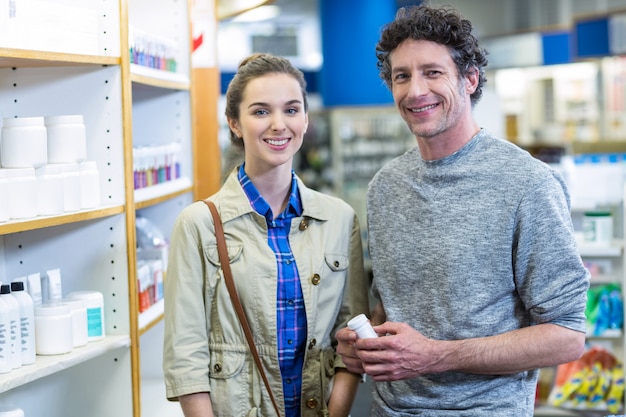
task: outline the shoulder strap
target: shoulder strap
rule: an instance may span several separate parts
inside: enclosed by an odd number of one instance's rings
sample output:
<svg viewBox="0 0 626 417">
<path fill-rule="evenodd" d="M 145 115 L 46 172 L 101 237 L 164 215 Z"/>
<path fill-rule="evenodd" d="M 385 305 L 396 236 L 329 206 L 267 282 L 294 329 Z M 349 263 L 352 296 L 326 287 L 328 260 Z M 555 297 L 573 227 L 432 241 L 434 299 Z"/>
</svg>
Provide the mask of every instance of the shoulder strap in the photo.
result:
<svg viewBox="0 0 626 417">
<path fill-rule="evenodd" d="M 254 343 L 251 330 L 235 287 L 231 271 L 221 219 L 214 203 L 208 200 L 203 200 L 210 210 L 214 220 L 216 238 L 219 258 L 227 288 L 237 315 L 239 319 L 249 346 L 252 355 L 268 392 L 276 413 L 280 417 L 280 410 L 276 402 L 263 367 L 257 350 Z"/>
</svg>

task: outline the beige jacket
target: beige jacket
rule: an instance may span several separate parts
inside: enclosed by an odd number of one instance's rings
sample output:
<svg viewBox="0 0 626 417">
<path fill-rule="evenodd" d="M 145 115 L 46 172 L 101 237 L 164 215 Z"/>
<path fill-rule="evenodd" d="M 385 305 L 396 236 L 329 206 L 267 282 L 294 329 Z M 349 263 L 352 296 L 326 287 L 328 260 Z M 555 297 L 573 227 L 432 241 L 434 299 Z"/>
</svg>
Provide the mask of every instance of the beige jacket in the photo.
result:
<svg viewBox="0 0 626 417">
<path fill-rule="evenodd" d="M 220 417 L 271 416 L 275 414 L 259 373 L 256 368 L 234 310 L 219 267 L 213 222 L 208 207 L 202 202 L 194 202 L 179 215 L 172 233 L 168 266 L 165 282 L 165 317 L 164 368 L 167 398 L 174 400 L 180 395 L 210 391 L 215 415 Z M 364 271 L 361 234 L 358 220 L 353 209 L 343 201 L 308 189 L 298 178 L 304 216 L 292 219 L 289 241 L 296 260 L 306 307 L 308 342 L 303 371 L 302 416 L 327 416 L 328 382 L 338 367 L 345 367 L 334 349 L 334 335 L 351 317 L 368 311 L 368 280 Z M 230 174 L 221 190 L 209 199 L 215 202 L 222 218 L 234 280 L 276 400 L 280 407 L 284 403 L 280 371 L 277 354 L 276 311 L 277 268 L 274 254 L 267 242 L 266 220 L 254 211 L 238 181 L 236 169 Z"/>
</svg>

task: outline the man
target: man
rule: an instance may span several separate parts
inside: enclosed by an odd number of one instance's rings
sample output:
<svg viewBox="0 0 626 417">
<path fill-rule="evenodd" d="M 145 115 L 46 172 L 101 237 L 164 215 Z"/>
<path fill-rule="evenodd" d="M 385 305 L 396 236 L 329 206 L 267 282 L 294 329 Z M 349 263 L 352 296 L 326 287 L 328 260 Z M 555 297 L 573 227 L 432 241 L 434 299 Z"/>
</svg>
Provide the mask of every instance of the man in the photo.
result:
<svg viewBox="0 0 626 417">
<path fill-rule="evenodd" d="M 577 251 L 569 208 L 569 194 L 560 174 L 511 143 L 498 139 L 479 127 L 472 117 L 472 107 L 481 97 L 487 55 L 471 32 L 473 26 L 453 9 L 421 6 L 399 10 L 395 20 L 385 27 L 377 46 L 378 67 L 399 111 L 417 140 L 417 146 L 382 168 L 369 185 L 367 202 L 370 252 L 374 275 L 373 290 L 380 302 L 371 315 L 379 339 L 360 339 L 348 328 L 338 331 L 339 351 L 350 371 L 366 373 L 374 379 L 372 416 L 504 416 L 515 417 L 532 416 L 538 369 L 574 360 L 583 354 L 585 338 L 585 307 L 589 276 Z"/>
</svg>

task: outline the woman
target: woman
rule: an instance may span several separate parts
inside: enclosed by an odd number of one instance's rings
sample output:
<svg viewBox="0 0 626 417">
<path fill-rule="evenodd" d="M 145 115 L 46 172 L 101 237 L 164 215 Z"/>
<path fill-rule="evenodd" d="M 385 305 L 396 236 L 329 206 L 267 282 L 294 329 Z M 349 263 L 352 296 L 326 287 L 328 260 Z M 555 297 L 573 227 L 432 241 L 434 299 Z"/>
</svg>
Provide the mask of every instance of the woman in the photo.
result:
<svg viewBox="0 0 626 417">
<path fill-rule="evenodd" d="M 233 277 L 274 395 L 281 410 L 281 416 L 348 416 L 358 385 L 359 375 L 348 372 L 334 348 L 336 341 L 333 335 L 352 317 L 368 310 L 367 282 L 364 274 L 359 223 L 354 210 L 342 201 L 307 188 L 293 172 L 293 157 L 301 147 L 308 123 L 306 85 L 302 74 L 285 59 L 266 54 L 255 54 L 243 60 L 226 93 L 226 115 L 234 144 L 244 148 L 244 163 L 231 172 L 219 192 L 209 198 L 217 207 L 222 219 Z M 206 416 L 274 416 L 275 412 L 259 373 L 254 363 L 225 285 L 217 254 L 213 221 L 209 210 L 203 202 L 196 202 L 181 212 L 172 233 L 165 291 L 165 325 L 164 368 L 168 400 L 179 400 L 186 417 Z"/>
</svg>

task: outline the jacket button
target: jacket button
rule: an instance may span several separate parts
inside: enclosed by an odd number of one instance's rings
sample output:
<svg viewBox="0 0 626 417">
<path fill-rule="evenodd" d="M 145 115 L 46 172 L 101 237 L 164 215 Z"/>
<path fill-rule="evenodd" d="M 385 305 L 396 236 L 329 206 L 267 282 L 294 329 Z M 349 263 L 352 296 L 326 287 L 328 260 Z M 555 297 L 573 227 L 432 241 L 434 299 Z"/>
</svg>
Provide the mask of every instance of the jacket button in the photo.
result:
<svg viewBox="0 0 626 417">
<path fill-rule="evenodd" d="M 316 408 L 318 403 L 316 399 L 312 398 L 311 398 L 306 401 L 306 404 L 309 409 L 314 409 Z"/>
<path fill-rule="evenodd" d="M 309 343 L 308 349 L 313 349 L 313 347 L 317 344 L 316 339 L 312 339 Z"/>
<path fill-rule="evenodd" d="M 216 363 L 213 368 L 216 373 L 220 373 L 222 371 L 222 367 L 220 363 Z"/>
<path fill-rule="evenodd" d="M 337 269 L 340 265 L 339 261 L 334 261 L 334 265 Z"/>
<path fill-rule="evenodd" d="M 321 279 L 320 275 L 315 273 L 311 279 L 312 284 L 314 285 L 318 285 L 320 283 Z"/>
<path fill-rule="evenodd" d="M 308 223 L 308 219 L 304 219 L 300 222 L 299 229 L 301 231 L 303 231 L 307 229 L 309 224 Z"/>
</svg>

